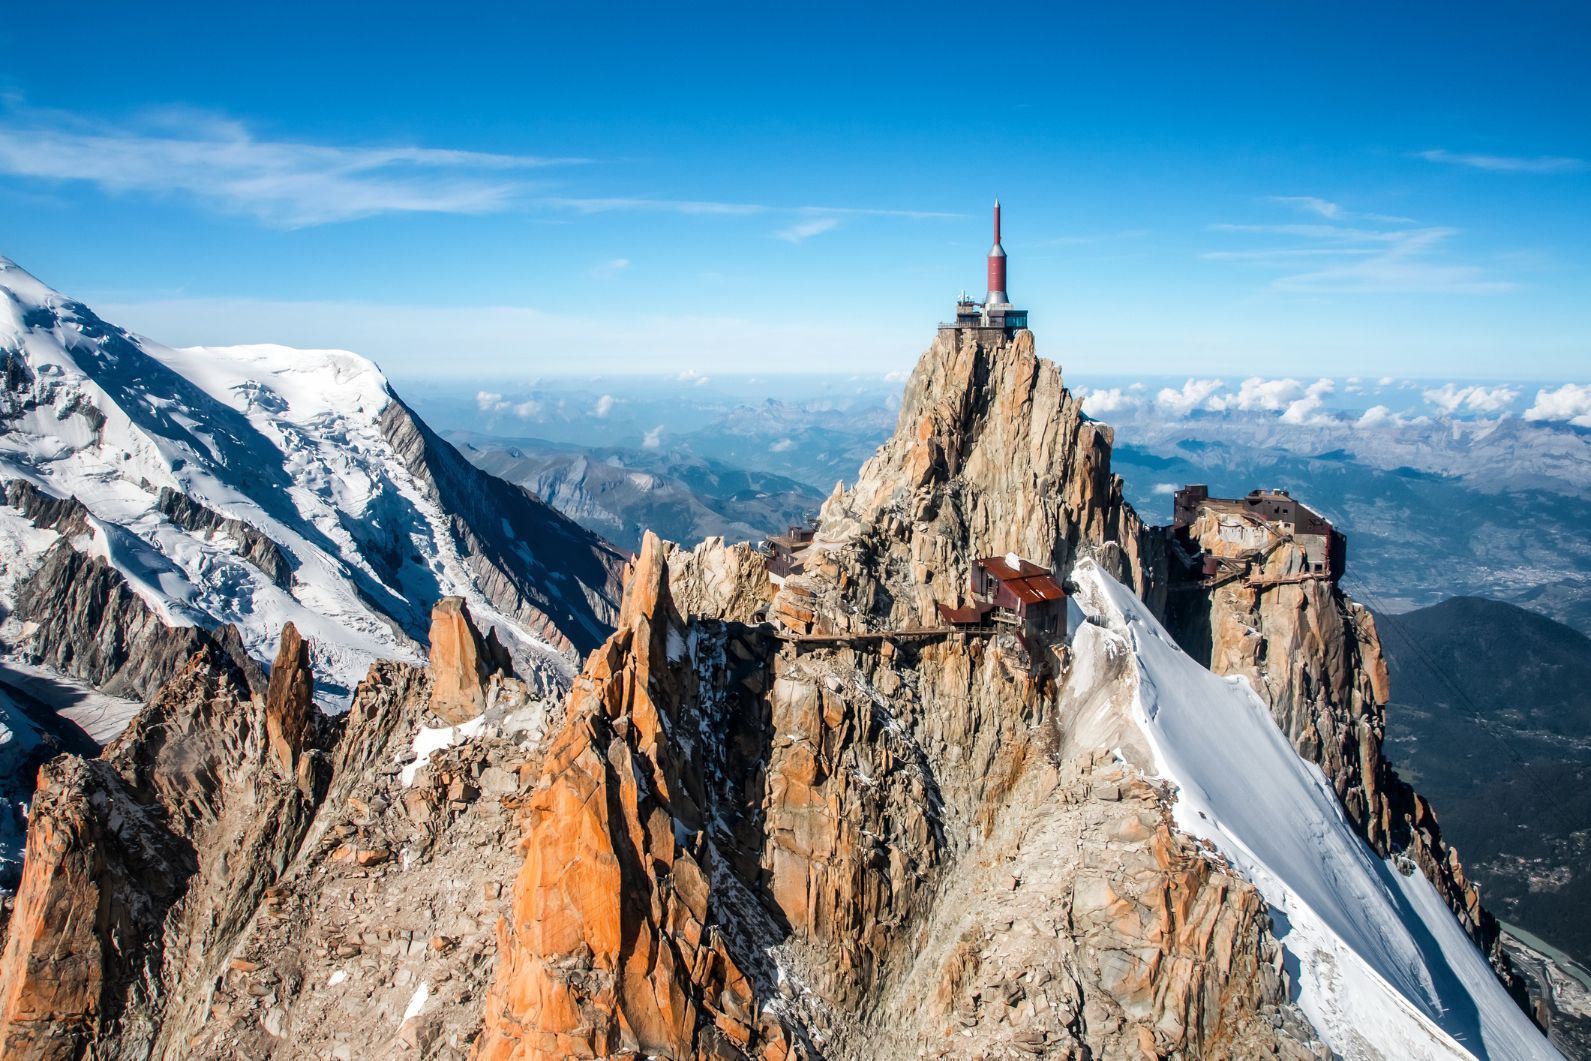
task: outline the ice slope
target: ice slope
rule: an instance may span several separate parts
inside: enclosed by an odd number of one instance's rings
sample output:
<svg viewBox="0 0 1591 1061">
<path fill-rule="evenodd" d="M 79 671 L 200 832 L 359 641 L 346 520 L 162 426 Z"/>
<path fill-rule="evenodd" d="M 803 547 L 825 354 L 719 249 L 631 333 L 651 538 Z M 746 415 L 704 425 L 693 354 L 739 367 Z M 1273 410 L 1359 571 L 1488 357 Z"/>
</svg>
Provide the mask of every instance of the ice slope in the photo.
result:
<svg viewBox="0 0 1591 1061">
<path fill-rule="evenodd" d="M 1177 826 L 1208 841 L 1262 892 L 1271 909 L 1277 935 L 1284 947 L 1298 1003 L 1333 1049 L 1347 1058 L 1421 1058 L 1544 1059 L 1558 1056 L 1505 991 L 1425 876 L 1378 858 L 1348 823 L 1324 774 L 1296 754 L 1245 680 L 1219 678 L 1185 655 L 1139 600 L 1091 561 L 1082 561 L 1073 572 L 1081 605 L 1091 618 L 1074 636 L 1075 675 L 1110 674 L 1117 669 L 1099 662 L 1130 653 L 1135 659 L 1134 720 L 1152 751 L 1154 772 L 1174 785 Z"/>
<path fill-rule="evenodd" d="M 429 609 L 441 595 L 462 594 L 478 620 L 496 627 L 506 644 L 558 671 L 571 670 L 572 653 L 562 653 L 492 603 L 453 534 L 458 516 L 435 503 L 435 484 L 419 482 L 383 434 L 381 416 L 396 399 L 376 365 L 350 352 L 263 346 L 174 349 L 122 332 L 0 257 L 0 355 L 7 355 L 6 422 L 0 436 L 0 479 L 24 478 L 57 497 L 75 496 L 91 510 L 90 534 L 76 546 L 106 558 L 169 624 L 237 624 L 251 653 L 268 662 L 283 622 L 293 621 L 314 645 L 317 678 L 333 689 L 351 690 L 375 658 L 416 659 Z M 281 588 L 239 554 L 238 544 L 218 534 L 192 532 L 166 518 L 155 504 L 161 487 L 174 488 L 227 517 L 239 518 L 272 538 L 287 554 L 295 572 L 290 589 Z M 0 537 L 22 550 L 5 558 L 1 595 L 56 537 L 17 527 L 16 512 L 7 510 Z"/>
</svg>

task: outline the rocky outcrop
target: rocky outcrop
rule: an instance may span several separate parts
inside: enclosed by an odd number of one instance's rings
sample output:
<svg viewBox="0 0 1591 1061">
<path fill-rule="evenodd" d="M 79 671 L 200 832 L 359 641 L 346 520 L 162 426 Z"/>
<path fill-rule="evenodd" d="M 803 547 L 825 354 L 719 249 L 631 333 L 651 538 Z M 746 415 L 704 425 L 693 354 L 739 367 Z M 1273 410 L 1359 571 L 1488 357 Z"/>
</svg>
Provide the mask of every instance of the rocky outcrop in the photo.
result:
<svg viewBox="0 0 1591 1061">
<path fill-rule="evenodd" d="M 670 736 L 714 722 L 692 709 L 698 702 L 688 673 L 670 665 L 670 647 L 684 632 L 670 599 L 665 546 L 649 534 L 632 569 L 617 633 L 594 654 L 570 699 L 564 724 L 553 738 L 528 806 L 525 862 L 515 883 L 513 913 L 502 935 L 503 958 L 488 1003 L 477 1058 L 600 1057 L 636 1053 L 676 1057 L 733 1056 L 738 1050 L 784 1058 L 791 1048 L 780 1020 L 759 1006 L 755 991 L 710 908 L 717 854 L 708 830 L 720 811 L 732 812 L 739 787 L 705 783 L 722 780 L 722 762 L 692 761 Z"/>
<path fill-rule="evenodd" d="M 978 556 L 1011 551 L 1056 567 L 1094 556 L 1156 604 L 1165 592 L 1163 541 L 1140 525 L 1109 472 L 1109 432 L 1085 420 L 1024 332 L 1003 343 L 942 334 L 913 377 L 897 437 L 827 504 L 804 570 L 776 589 L 760 554 L 714 541 L 683 551 L 648 535 L 631 566 L 614 633 L 592 651 L 564 704 L 541 703 L 456 601 L 434 610 L 431 667 L 377 663 L 340 721 L 313 712 L 305 647 L 288 629 L 268 686 L 205 646 L 98 762 L 57 761 L 30 854 L 15 927 L 0 965 L 0 1042 L 113 1058 L 473 1056 L 482 1059 L 636 1056 L 879 1059 L 927 1057 L 1325 1057 L 1327 1050 L 1291 999 L 1287 970 L 1260 892 L 1212 848 L 1181 831 L 1135 710 L 1140 659 L 1124 640 L 1098 641 L 1093 654 L 1032 630 L 930 628 L 934 601 L 957 599 Z M 1377 700 L 1362 629 L 1337 662 L 1310 637 L 1337 637 L 1304 608 L 1293 641 L 1273 615 L 1276 650 L 1306 655 L 1283 703 L 1349 762 L 1339 726 Z M 1295 697 L 1341 675 L 1341 713 Z M 1371 823 L 1387 786 L 1347 783 Z M 172 868 L 155 884 L 139 869 L 158 859 Z"/>
<path fill-rule="evenodd" d="M 1309 1028 L 1291 1008 L 1259 894 L 1170 829 L 1166 799 L 1101 751 L 1067 752 L 1054 708 L 1055 678 L 1014 639 L 953 638 L 918 648 L 802 647 L 762 627 L 710 617 L 714 599 L 746 609 L 764 575 L 738 578 L 747 557 L 674 550 L 649 537 L 634 565 L 616 635 L 589 660 L 543 762 L 525 813 L 524 853 L 478 1058 L 602 1057 L 616 1054 L 871 1057 L 1108 1054 L 1122 1052 L 1304 1056 Z M 675 601 L 695 601 L 688 619 Z"/>
<path fill-rule="evenodd" d="M 457 724 L 478 716 L 486 707 L 490 679 L 495 674 L 514 675 L 508 651 L 498 641 L 493 629 L 483 638 L 475 625 L 462 597 L 446 597 L 433 609 L 430 632 L 431 710 L 446 723 Z"/>
<path fill-rule="evenodd" d="M 448 515 L 448 527 L 481 593 L 491 604 L 555 646 L 585 653 L 600 643 L 611 628 L 619 597 L 622 557 L 612 547 L 519 487 L 480 471 L 428 427 L 396 396 L 392 394 L 379 419 L 381 433 L 433 503 Z"/>
<path fill-rule="evenodd" d="M 149 970 L 158 963 L 160 925 L 193 869 L 193 848 L 172 835 L 131 795 L 123 778 L 108 764 L 63 755 L 42 768 L 32 806 L 24 870 L 0 963 L 0 1056 L 47 1060 L 84 1058 L 125 1022 L 140 1023 L 154 1000 L 145 991 Z"/>
<path fill-rule="evenodd" d="M 262 572 L 278 587 L 288 590 L 292 583 L 292 567 L 287 555 L 277 543 L 253 525 L 237 518 L 225 517 L 183 493 L 168 487 L 160 487 L 156 508 L 178 526 L 191 531 L 230 538 L 237 543 L 239 555 Z"/>
<path fill-rule="evenodd" d="M 313 700 L 313 678 L 310 666 L 309 646 L 292 623 L 284 626 L 276 659 L 271 671 L 264 704 L 266 739 L 278 765 L 286 776 L 295 777 L 315 711 Z"/>
<path fill-rule="evenodd" d="M 1014 550 L 1064 569 L 1079 555 L 1097 555 L 1154 597 L 1160 546 L 1123 503 L 1108 470 L 1108 436 L 1085 421 L 1024 333 L 1010 344 L 936 342 L 912 381 L 896 438 L 826 505 L 804 573 L 787 578 L 772 603 L 761 558 L 709 542 L 688 553 L 648 538 L 632 570 L 616 634 L 590 658 L 553 736 L 526 810 L 525 853 L 477 1056 L 527 1058 L 624 1054 L 867 1057 L 958 1056 L 1308 1056 L 1313 1033 L 1289 1001 L 1279 953 L 1257 891 L 1172 828 L 1168 798 L 1117 759 L 1103 735 L 1064 713 L 1065 647 L 1011 634 L 923 633 L 935 601 L 959 592 L 975 557 Z M 781 606 L 798 595 L 822 623 L 780 624 Z M 871 638 L 805 638 L 804 629 L 876 632 Z M 1123 703 L 1111 717 L 1131 728 Z"/>
<path fill-rule="evenodd" d="M 42 771 L 15 910 L 0 968 L 0 1043 L 13 1044 L 21 1056 L 78 1057 L 92 1045 L 98 1057 L 144 1056 L 160 1047 L 163 1017 L 174 1007 L 203 1005 L 197 985 L 211 977 L 259 895 L 301 835 L 312 803 L 291 780 L 281 781 L 265 759 L 265 722 L 247 676 L 215 645 L 205 645 L 96 762 L 61 756 Z"/>
<path fill-rule="evenodd" d="M 465 731 L 436 727 L 431 670 L 389 661 L 374 666 L 345 717 L 329 720 L 313 707 L 308 644 L 288 625 L 268 682 L 229 651 L 235 636 L 202 648 L 97 761 L 62 755 L 45 768 L 12 926 L 0 964 L 0 1050 L 8 1057 L 114 1058 L 373 1057 L 414 1050 L 422 1056 L 462 1057 L 481 1026 L 483 989 L 495 958 L 495 931 L 518 859 L 513 824 L 532 746 L 541 738 L 546 707 L 521 682 L 495 670 L 486 683 L 484 704 Z M 457 606 L 438 609 L 437 620 L 471 621 Z"/>
<path fill-rule="evenodd" d="M 43 492 L 27 480 L 16 479 L 6 483 L 5 500 L 41 529 L 52 529 L 69 538 L 89 532 L 88 509 L 74 497 L 58 498 Z"/>
<path fill-rule="evenodd" d="M 1245 574 L 1226 577 L 1212 586 L 1200 587 L 1191 574 L 1168 599 L 1167 624 L 1189 654 L 1218 674 L 1246 677 L 1302 757 L 1321 766 L 1351 820 L 1379 855 L 1407 857 L 1420 867 L 1479 946 L 1486 951 L 1503 982 L 1523 1001 L 1523 990 L 1503 950 L 1499 926 L 1468 879 L 1457 851 L 1444 841 L 1434 810 L 1397 772 L 1383 753 L 1386 705 L 1390 697 L 1388 673 L 1373 615 L 1328 579 L 1310 577 L 1303 547 L 1289 539 L 1277 541 Z M 1229 524 L 1236 518 L 1205 510 L 1186 532 L 1190 547 L 1217 556 L 1238 556 L 1253 544 Z"/>
<path fill-rule="evenodd" d="M 20 649 L 26 658 L 80 679 L 110 694 L 143 699 L 172 677 L 194 653 L 214 641 L 209 633 L 193 626 L 169 626 L 136 595 L 119 572 L 99 557 L 77 551 L 66 537 L 52 544 L 38 567 L 17 585 L 14 616 L 33 625 Z"/>
<path fill-rule="evenodd" d="M 1111 429 L 1084 416 L 1080 402 L 1064 387 L 1058 366 L 1035 356 L 1032 334 L 1024 331 L 1011 340 L 989 340 L 974 332 L 941 331 L 907 384 L 895 435 L 863 466 L 853 490 L 837 490 L 823 507 L 818 529 L 817 580 L 791 579 L 777 608 L 825 615 L 825 622 L 844 630 L 872 621 L 901 628 L 936 624 L 935 601 L 965 605 L 971 563 L 979 557 L 1013 552 L 1064 575 L 1079 556 L 1096 555 L 1107 569 L 1154 604 L 1161 598 L 1163 539 L 1147 530 L 1123 497 L 1120 479 L 1110 472 Z M 824 594 L 814 603 L 791 600 L 815 592 Z"/>
</svg>

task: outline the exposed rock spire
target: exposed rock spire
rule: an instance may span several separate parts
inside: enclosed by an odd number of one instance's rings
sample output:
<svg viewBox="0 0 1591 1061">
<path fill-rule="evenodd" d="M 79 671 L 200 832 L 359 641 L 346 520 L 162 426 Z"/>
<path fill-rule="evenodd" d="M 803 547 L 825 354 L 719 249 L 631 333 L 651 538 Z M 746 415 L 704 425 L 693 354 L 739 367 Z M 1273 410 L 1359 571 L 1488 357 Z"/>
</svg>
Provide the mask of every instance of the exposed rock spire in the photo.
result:
<svg viewBox="0 0 1591 1061">
<path fill-rule="evenodd" d="M 432 680 L 432 711 L 449 724 L 457 724 L 479 715 L 486 708 L 488 680 L 497 673 L 513 676 L 512 660 L 492 629 L 484 638 L 476 626 L 462 597 L 452 596 L 441 599 L 432 611 L 429 658 Z"/>
<path fill-rule="evenodd" d="M 309 646 L 290 621 L 284 625 L 277 657 L 272 669 L 266 694 L 265 715 L 267 739 L 275 759 L 287 776 L 295 776 L 313 710 L 313 677 L 311 672 Z"/>
</svg>

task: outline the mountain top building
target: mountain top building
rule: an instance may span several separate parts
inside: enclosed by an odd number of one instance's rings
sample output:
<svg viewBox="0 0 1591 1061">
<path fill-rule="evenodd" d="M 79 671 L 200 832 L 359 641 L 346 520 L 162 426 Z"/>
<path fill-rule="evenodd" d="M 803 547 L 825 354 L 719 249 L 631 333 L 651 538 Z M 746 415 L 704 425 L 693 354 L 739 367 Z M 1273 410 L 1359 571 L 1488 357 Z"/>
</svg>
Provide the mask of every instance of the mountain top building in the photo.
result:
<svg viewBox="0 0 1591 1061">
<path fill-rule="evenodd" d="M 955 320 L 940 325 L 941 329 L 995 331 L 1006 337 L 1012 337 L 1016 331 L 1028 328 L 1028 315 L 1026 309 L 1018 309 L 1011 304 L 1007 291 L 1007 258 L 1001 242 L 1001 205 L 996 199 L 993 209 L 994 242 L 987 259 L 987 293 L 983 302 L 977 302 L 964 292 L 957 301 Z"/>
</svg>

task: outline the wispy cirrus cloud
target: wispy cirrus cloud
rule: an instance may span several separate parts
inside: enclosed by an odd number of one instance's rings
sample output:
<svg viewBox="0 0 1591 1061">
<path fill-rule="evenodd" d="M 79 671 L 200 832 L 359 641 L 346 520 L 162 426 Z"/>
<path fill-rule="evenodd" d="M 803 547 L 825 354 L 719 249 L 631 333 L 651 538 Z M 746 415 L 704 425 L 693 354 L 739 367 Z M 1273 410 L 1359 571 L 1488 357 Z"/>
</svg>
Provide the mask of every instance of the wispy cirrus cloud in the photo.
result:
<svg viewBox="0 0 1591 1061">
<path fill-rule="evenodd" d="M 1557 156 L 1507 156 L 1476 153 L 1454 152 L 1442 149 L 1431 149 L 1412 153 L 1414 157 L 1437 163 L 1500 173 L 1537 174 L 1552 174 L 1583 171 L 1589 166 L 1586 161 L 1578 158 Z"/>
<path fill-rule="evenodd" d="M 832 219 L 840 216 L 887 217 L 910 219 L 955 219 L 966 215 L 950 212 L 880 208 L 819 206 L 815 205 L 787 206 L 749 202 L 637 197 L 594 197 L 550 196 L 539 200 L 545 205 L 587 214 L 614 212 L 653 212 L 689 215 L 721 215 L 738 216 L 777 215 L 820 216 Z"/>
<path fill-rule="evenodd" d="M 1364 221 L 1387 224 L 1416 224 L 1415 220 L 1407 217 L 1377 213 L 1352 211 L 1340 203 L 1315 196 L 1301 195 L 1267 196 L 1265 201 L 1285 206 L 1334 221 Z"/>
<path fill-rule="evenodd" d="M 1313 214 L 1328 220 L 1317 222 L 1256 223 L 1214 223 L 1208 231 L 1245 236 L 1285 237 L 1287 242 L 1249 248 L 1212 250 L 1201 255 L 1205 260 L 1232 262 L 1279 272 L 1269 285 L 1275 290 L 1306 294 L 1494 294 L 1514 290 L 1517 285 L 1476 265 L 1453 261 L 1449 256 L 1450 243 L 1461 231 L 1453 227 L 1417 225 L 1407 218 L 1349 211 L 1336 202 L 1309 196 L 1272 196 L 1267 201 Z"/>
<path fill-rule="evenodd" d="M 88 182 L 114 193 L 138 192 L 191 197 L 214 209 L 283 227 L 301 227 L 390 213 L 488 214 L 509 208 L 535 190 L 523 175 L 526 171 L 582 164 L 586 159 L 512 155 L 405 145 L 339 146 L 257 138 L 243 122 L 177 108 L 147 112 L 132 120 L 114 125 L 56 112 L 20 110 L 13 105 L 0 119 L 0 173 L 55 182 Z"/>
<path fill-rule="evenodd" d="M 1346 215 L 1344 208 L 1338 203 L 1314 196 L 1269 196 L 1268 201 L 1296 208 L 1305 212 L 1316 214 L 1322 217 L 1334 220 L 1343 219 Z"/>
<path fill-rule="evenodd" d="M 596 161 L 589 158 L 509 154 L 408 145 L 332 145 L 259 137 L 243 122 L 213 113 L 178 107 L 149 110 L 115 123 L 59 111 L 30 108 L 13 97 L 0 99 L 0 174 L 56 185 L 85 182 L 113 194 L 138 193 L 187 199 L 224 214 L 246 217 L 275 227 L 298 228 L 382 215 L 407 213 L 492 214 L 517 210 L 558 211 L 584 215 L 624 211 L 731 217 L 767 215 L 797 219 L 786 229 L 799 238 L 835 227 L 841 217 L 956 218 L 960 214 L 923 210 L 721 201 L 708 199 L 580 194 L 576 172 Z"/>
<path fill-rule="evenodd" d="M 792 243 L 800 243 L 812 237 L 832 230 L 839 226 L 839 219 L 831 217 L 819 217 L 794 223 L 773 233 L 776 237 Z"/>
<path fill-rule="evenodd" d="M 630 259 L 620 257 L 607 260 L 596 265 L 590 270 L 590 274 L 597 279 L 611 279 L 631 267 Z"/>
</svg>

